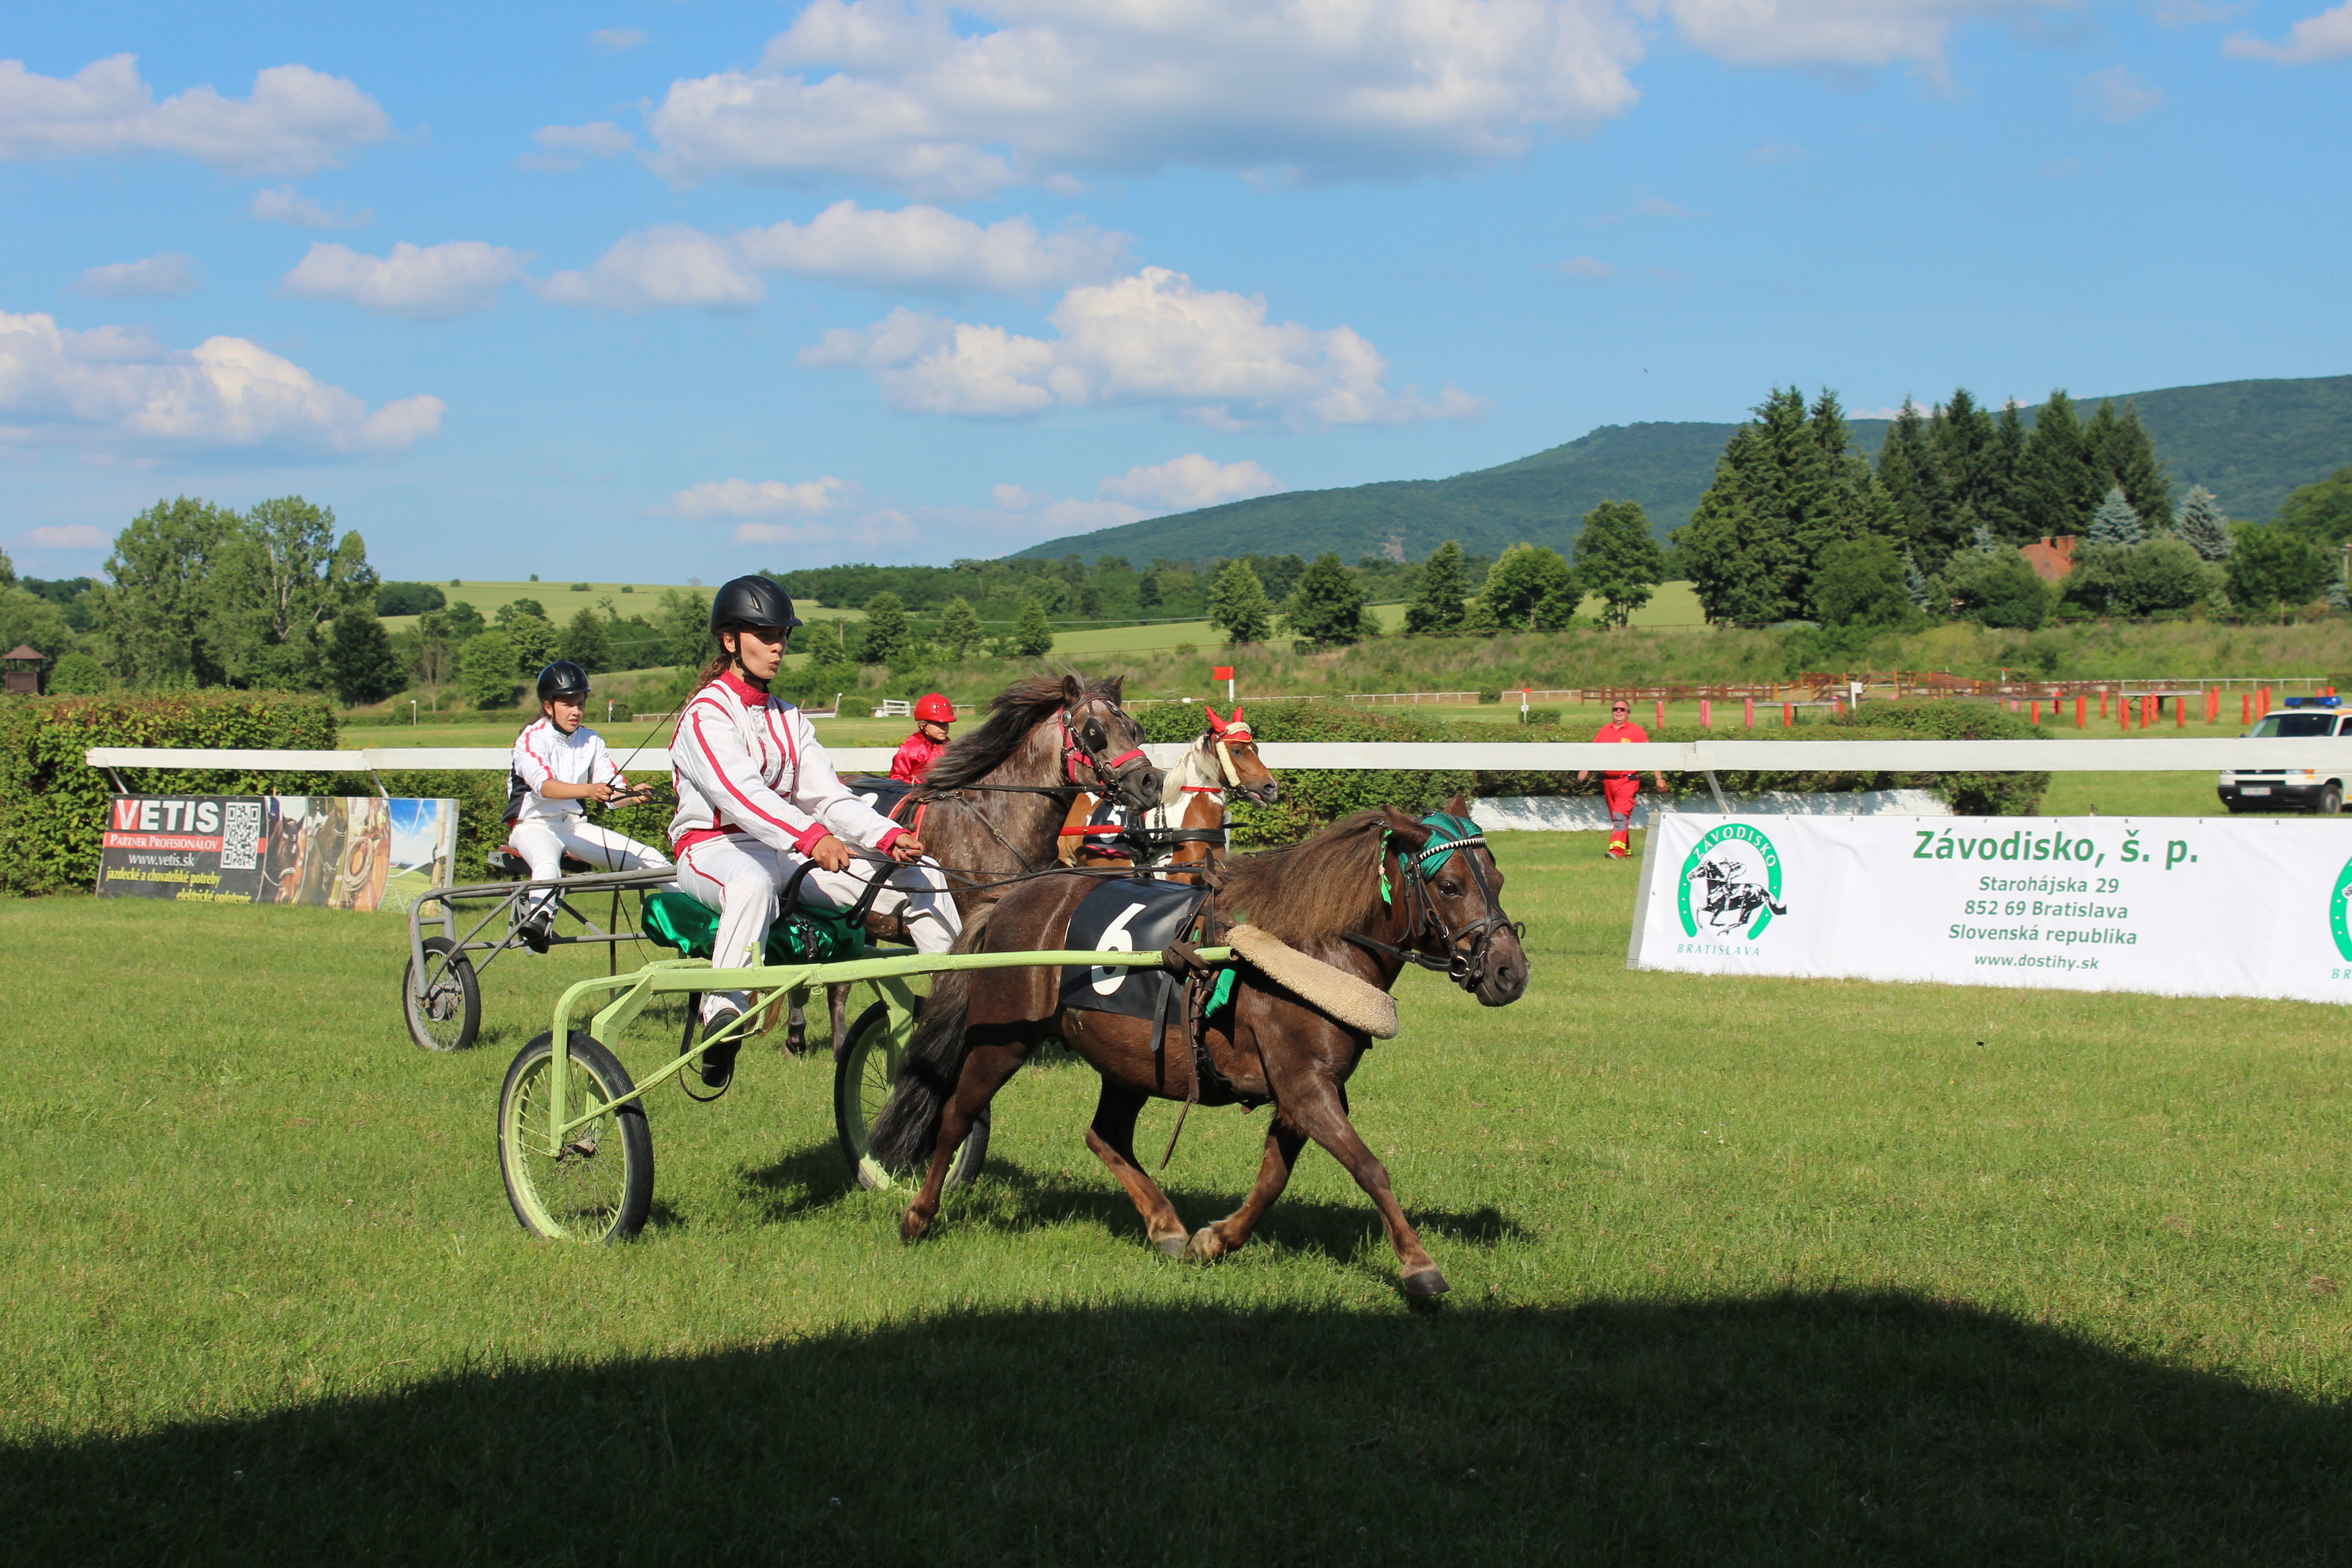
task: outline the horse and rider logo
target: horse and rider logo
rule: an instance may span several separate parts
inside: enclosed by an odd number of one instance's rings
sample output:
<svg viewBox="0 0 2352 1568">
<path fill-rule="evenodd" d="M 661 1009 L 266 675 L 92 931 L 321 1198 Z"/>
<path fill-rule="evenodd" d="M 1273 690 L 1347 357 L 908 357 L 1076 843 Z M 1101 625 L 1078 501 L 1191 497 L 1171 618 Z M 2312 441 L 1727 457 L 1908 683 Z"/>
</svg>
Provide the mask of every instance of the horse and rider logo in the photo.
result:
<svg viewBox="0 0 2352 1568">
<path fill-rule="evenodd" d="M 1677 910 L 1685 935 L 1758 939 L 1776 917 L 1788 913 L 1782 900 L 1782 863 L 1778 851 L 1764 832 L 1746 823 L 1729 823 L 1701 837 L 1682 864 Z"/>
<path fill-rule="evenodd" d="M 2352 860 L 2347 860 L 2339 871 L 2330 895 L 2330 921 L 2332 935 L 2340 955 L 2348 963 L 2352 963 Z"/>
</svg>

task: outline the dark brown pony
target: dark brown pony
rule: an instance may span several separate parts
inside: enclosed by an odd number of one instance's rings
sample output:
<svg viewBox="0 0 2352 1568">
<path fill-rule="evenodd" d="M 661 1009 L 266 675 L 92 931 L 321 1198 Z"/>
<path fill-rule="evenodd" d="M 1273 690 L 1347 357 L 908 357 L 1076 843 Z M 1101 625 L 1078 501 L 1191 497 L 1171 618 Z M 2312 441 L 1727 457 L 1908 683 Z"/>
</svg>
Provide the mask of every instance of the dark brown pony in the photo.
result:
<svg viewBox="0 0 2352 1568">
<path fill-rule="evenodd" d="M 929 804 L 920 832 L 932 859 L 949 869 L 949 883 L 965 920 L 995 897 L 994 880 L 1055 865 L 1058 831 L 1075 791 L 1108 792 L 1132 810 L 1147 810 L 1159 802 L 1165 777 L 1144 755 L 1141 726 L 1120 707 L 1122 678 L 1089 681 L 1074 675 L 1032 677 L 1015 682 L 992 700 L 987 717 L 974 731 L 954 741 L 934 762 L 915 798 Z"/>
<path fill-rule="evenodd" d="M 1239 1209 L 1192 1234 L 1135 1156 L 1132 1142 L 1137 1117 L 1149 1098 L 1174 1098 L 1168 1059 L 1187 1049 L 1181 1026 L 1168 1031 L 1165 1058 L 1154 1058 L 1150 1020 L 1060 1007 L 1058 970 L 1042 967 L 942 973 L 919 1020 L 896 1092 L 875 1126 L 874 1152 L 898 1169 L 929 1163 L 928 1179 L 901 1224 L 907 1240 L 921 1239 L 936 1217 L 950 1156 L 981 1112 L 1043 1038 L 1057 1035 L 1102 1076 L 1100 1100 L 1085 1141 L 1134 1200 L 1152 1242 L 1165 1253 L 1212 1260 L 1244 1244 L 1286 1185 L 1297 1155 L 1310 1138 L 1339 1158 L 1374 1203 L 1402 1264 L 1403 1289 L 1417 1298 L 1441 1295 L 1448 1287 L 1393 1195 L 1386 1171 L 1349 1123 L 1345 1085 L 1371 1040 L 1242 965 L 1231 1006 L 1207 1026 L 1200 1103 L 1273 1103 L 1262 1168 Z M 1255 925 L 1303 953 L 1387 990 L 1408 961 L 1444 971 L 1490 1007 L 1517 1000 L 1528 984 L 1527 956 L 1499 900 L 1504 878 L 1481 840 L 1456 850 L 1423 879 L 1418 858 L 1433 830 L 1393 809 L 1353 815 L 1297 846 L 1229 861 L 1214 902 L 1225 921 Z M 1100 879 L 1067 872 L 1016 887 L 966 928 L 958 951 L 1013 952 L 1060 949 L 1073 910 Z"/>
</svg>

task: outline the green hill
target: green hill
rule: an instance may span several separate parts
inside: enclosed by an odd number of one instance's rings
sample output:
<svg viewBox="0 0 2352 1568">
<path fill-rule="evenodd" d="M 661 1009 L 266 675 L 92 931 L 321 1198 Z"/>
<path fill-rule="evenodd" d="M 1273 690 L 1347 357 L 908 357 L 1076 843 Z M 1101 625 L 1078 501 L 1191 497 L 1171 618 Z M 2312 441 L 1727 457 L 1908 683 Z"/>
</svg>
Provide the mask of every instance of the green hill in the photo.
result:
<svg viewBox="0 0 2352 1568">
<path fill-rule="evenodd" d="M 1567 549 L 1587 511 L 1607 499 L 1641 502 L 1661 538 L 1688 520 L 1735 426 L 1688 422 L 1605 426 L 1569 443 L 1496 467 L 1435 480 L 1390 481 L 1334 489 L 1287 492 L 1045 542 L 1018 554 L 1045 560 L 1068 554 L 1199 559 L 1265 550 L 1270 539 L 1303 555 L 1337 551 L 1345 560 L 1388 551 L 1418 560 L 1448 538 L 1489 556 L 1521 540 Z M 2290 491 L 2352 461 L 2352 376 L 2246 382 L 2119 395 L 2137 405 L 2179 489 L 2200 483 L 2215 492 L 2234 517 L 2268 518 Z M 1884 420 L 1853 420 L 1856 447 L 1874 456 L 1888 426 Z M 2087 412 L 2101 399 L 2078 399 Z"/>
</svg>

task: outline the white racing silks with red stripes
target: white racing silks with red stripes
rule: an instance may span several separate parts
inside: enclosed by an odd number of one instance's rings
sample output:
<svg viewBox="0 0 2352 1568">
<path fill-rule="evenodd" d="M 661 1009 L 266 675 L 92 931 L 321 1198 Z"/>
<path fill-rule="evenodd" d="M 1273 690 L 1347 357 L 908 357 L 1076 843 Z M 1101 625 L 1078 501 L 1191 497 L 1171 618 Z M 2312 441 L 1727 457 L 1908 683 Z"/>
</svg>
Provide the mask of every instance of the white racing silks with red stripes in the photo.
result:
<svg viewBox="0 0 2352 1568">
<path fill-rule="evenodd" d="M 619 784 L 625 781 L 599 735 L 583 725 L 567 736 L 544 717 L 527 726 L 518 736 L 512 750 L 509 800 L 505 821 L 541 820 L 581 816 L 584 808 L 579 798 L 550 799 L 540 793 L 550 781 L 577 785 L 595 782 Z"/>
<path fill-rule="evenodd" d="M 679 805 L 669 828 L 672 844 L 680 849 L 722 834 L 753 838 L 774 848 L 806 854 L 827 834 L 864 847 L 884 849 L 906 830 L 884 817 L 844 786 L 807 718 L 796 708 L 726 676 L 702 688 L 683 710 L 671 747 L 672 770 Z"/>
</svg>

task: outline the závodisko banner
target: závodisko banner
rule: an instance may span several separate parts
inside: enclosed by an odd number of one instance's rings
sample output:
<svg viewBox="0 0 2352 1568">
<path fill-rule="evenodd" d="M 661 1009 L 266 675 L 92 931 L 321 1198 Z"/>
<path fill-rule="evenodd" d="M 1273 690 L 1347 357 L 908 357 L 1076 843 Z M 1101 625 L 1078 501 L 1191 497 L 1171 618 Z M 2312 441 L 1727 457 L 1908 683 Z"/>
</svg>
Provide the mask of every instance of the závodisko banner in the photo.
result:
<svg viewBox="0 0 2352 1568">
<path fill-rule="evenodd" d="M 1646 842 L 1628 967 L 1706 973 L 1854 978 L 2338 1002 L 2352 1001 L 2352 820 L 2338 818 L 1953 818 L 1935 822 L 1879 818 L 1746 818 L 1671 813 L 1656 817 Z"/>
<path fill-rule="evenodd" d="M 418 890 L 446 884 L 454 853 L 458 808 L 456 800 L 300 796 L 120 796 L 110 799 L 97 891 L 101 896 L 147 897 L 194 902 L 299 904 L 361 910 L 405 910 Z"/>
</svg>

